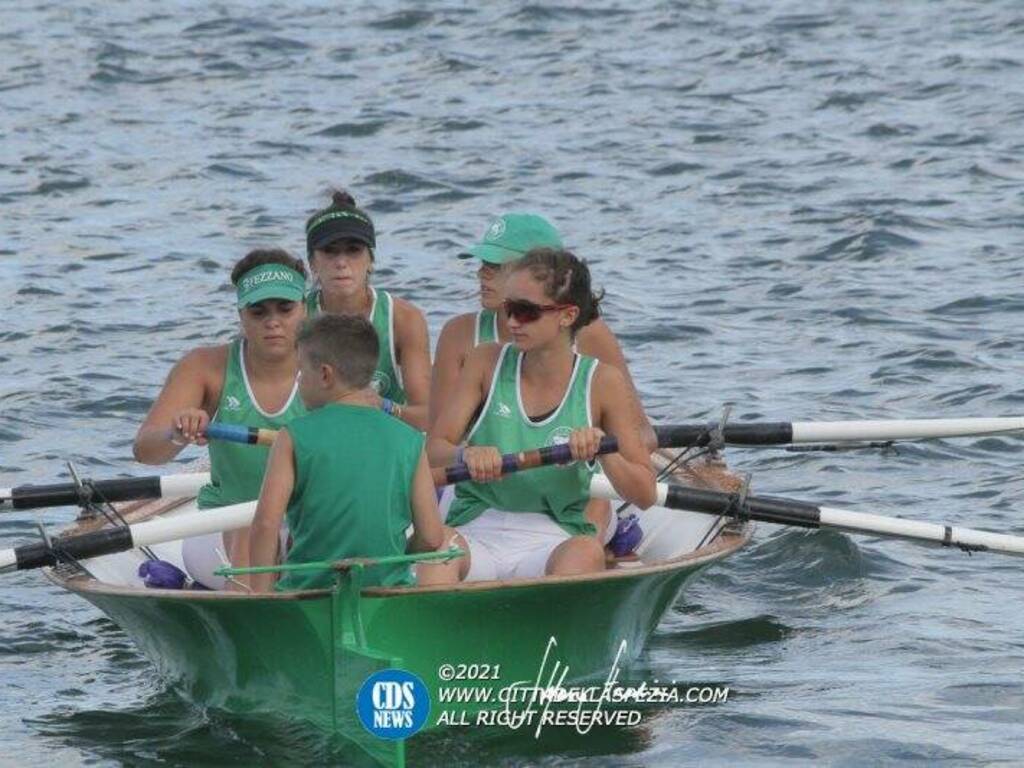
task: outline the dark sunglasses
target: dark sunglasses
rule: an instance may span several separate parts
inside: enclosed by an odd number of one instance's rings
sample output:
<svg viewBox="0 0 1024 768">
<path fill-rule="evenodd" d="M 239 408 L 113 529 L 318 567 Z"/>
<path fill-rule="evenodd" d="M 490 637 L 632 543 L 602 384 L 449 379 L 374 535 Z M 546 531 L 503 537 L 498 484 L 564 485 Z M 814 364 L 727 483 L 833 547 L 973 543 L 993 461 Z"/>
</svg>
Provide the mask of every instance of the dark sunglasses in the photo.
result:
<svg viewBox="0 0 1024 768">
<path fill-rule="evenodd" d="M 568 304 L 546 305 L 539 305 L 529 301 L 523 300 L 504 300 L 503 307 L 507 316 L 521 323 L 531 323 L 537 321 L 541 316 L 545 312 L 562 310 L 576 305 Z"/>
</svg>

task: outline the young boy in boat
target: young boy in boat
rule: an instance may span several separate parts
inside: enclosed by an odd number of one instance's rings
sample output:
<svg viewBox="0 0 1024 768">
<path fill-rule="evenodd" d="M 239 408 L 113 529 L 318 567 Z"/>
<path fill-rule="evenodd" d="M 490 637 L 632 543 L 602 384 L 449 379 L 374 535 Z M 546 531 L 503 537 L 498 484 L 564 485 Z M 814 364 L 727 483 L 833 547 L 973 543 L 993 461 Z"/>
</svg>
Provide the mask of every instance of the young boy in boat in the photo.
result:
<svg viewBox="0 0 1024 768">
<path fill-rule="evenodd" d="M 370 280 L 375 264 L 376 235 L 373 221 L 366 212 L 358 208 L 352 195 L 340 190 L 333 192 L 330 205 L 312 215 L 306 223 L 307 255 L 315 283 L 306 300 L 308 316 L 313 317 L 321 313 L 353 314 L 367 318 L 376 329 L 380 342 L 380 351 L 372 382 L 377 405 L 398 418 L 422 430 L 427 427 L 430 386 L 430 348 L 426 322 L 422 311 L 409 302 L 372 286 Z"/>
<path fill-rule="evenodd" d="M 473 580 L 520 578 L 584 573 L 604 569 L 605 556 L 594 525 L 585 516 L 593 462 L 602 436 L 607 433 L 618 438 L 619 452 L 598 458 L 606 475 L 622 498 L 647 509 L 656 499 L 655 477 L 636 417 L 637 403 L 623 372 L 574 351 L 575 333 L 597 318 L 599 298 L 592 293 L 589 268 L 568 251 L 537 248 L 513 265 L 505 286 L 505 304 L 513 344 L 482 344 L 469 353 L 464 370 L 430 433 L 427 450 L 434 467 L 464 460 L 473 480 L 458 485 L 446 521 L 457 530 L 456 543 L 469 553 L 451 564 L 459 578 Z M 574 462 L 567 466 L 545 467 L 495 480 L 501 476 L 501 455 L 561 442 L 568 442 Z M 457 447 L 466 435 L 466 448 Z"/>
<path fill-rule="evenodd" d="M 443 407 L 447 394 L 452 391 L 469 354 L 481 344 L 492 343 L 506 344 L 512 341 L 509 319 L 503 308 L 506 281 L 514 265 L 533 248 L 562 249 L 562 236 L 546 218 L 533 213 L 508 213 L 494 219 L 480 242 L 460 254 L 458 258 L 479 260 L 478 270 L 480 310 L 459 315 L 446 321 L 438 340 L 431 381 L 431 424 L 435 421 Z M 576 349 L 582 354 L 619 369 L 623 374 L 633 394 L 642 433 L 652 450 L 656 444 L 654 433 L 641 406 L 620 345 L 606 322 L 599 317 L 579 329 L 574 339 Z M 592 500 L 587 506 L 587 519 L 597 527 L 599 537 L 606 542 L 616 531 L 610 504 L 603 500 Z M 441 507 L 451 499 L 446 494 Z"/>
<path fill-rule="evenodd" d="M 286 518 L 292 542 L 285 563 L 337 560 L 352 557 L 376 557 L 437 550 L 442 545 L 443 529 L 438 516 L 435 493 L 420 431 L 381 411 L 370 383 L 378 361 L 379 343 L 372 323 L 355 315 L 323 315 L 311 321 L 299 334 L 300 394 L 310 413 L 294 420 L 280 431 L 273 445 L 250 536 L 251 563 L 258 567 L 277 563 L 280 525 Z M 274 573 L 254 575 L 249 582 L 254 591 L 285 590 L 329 587 L 334 581 L 330 571 L 287 572 L 277 581 Z M 408 567 L 368 569 L 365 583 L 391 586 L 414 583 Z M 405 533 L 411 521 L 414 532 L 407 545 Z"/>
</svg>

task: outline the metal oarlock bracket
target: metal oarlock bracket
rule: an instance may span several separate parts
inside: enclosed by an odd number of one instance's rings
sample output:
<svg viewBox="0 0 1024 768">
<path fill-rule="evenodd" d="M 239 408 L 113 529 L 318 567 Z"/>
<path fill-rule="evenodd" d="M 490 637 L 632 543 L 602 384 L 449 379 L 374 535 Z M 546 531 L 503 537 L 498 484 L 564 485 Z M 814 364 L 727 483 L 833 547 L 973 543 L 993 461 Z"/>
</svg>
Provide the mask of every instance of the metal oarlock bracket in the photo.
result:
<svg viewBox="0 0 1024 768">
<path fill-rule="evenodd" d="M 35 521 L 36 526 L 45 545 L 48 550 L 53 551 L 52 540 L 47 532 L 41 519 L 37 513 Z"/>
<path fill-rule="evenodd" d="M 739 489 L 733 496 L 726 511 L 722 514 L 730 516 L 730 519 L 723 528 L 733 531 L 741 529 L 748 519 L 746 512 L 747 508 L 747 500 L 749 493 L 752 477 L 752 473 L 743 473 L 741 476 L 741 485 Z"/>
<path fill-rule="evenodd" d="M 95 494 L 95 489 L 89 479 L 82 480 L 75 467 L 72 461 L 68 460 L 66 464 L 69 473 L 75 486 L 78 498 L 78 504 L 80 511 L 77 520 L 90 520 L 97 517 L 98 513 L 93 501 Z"/>
<path fill-rule="evenodd" d="M 714 459 L 719 458 L 718 454 L 725 448 L 725 440 L 724 431 L 732 410 L 732 404 L 726 404 L 723 409 L 722 416 L 716 425 L 710 427 L 709 432 L 709 441 L 707 447 L 709 458 Z"/>
</svg>

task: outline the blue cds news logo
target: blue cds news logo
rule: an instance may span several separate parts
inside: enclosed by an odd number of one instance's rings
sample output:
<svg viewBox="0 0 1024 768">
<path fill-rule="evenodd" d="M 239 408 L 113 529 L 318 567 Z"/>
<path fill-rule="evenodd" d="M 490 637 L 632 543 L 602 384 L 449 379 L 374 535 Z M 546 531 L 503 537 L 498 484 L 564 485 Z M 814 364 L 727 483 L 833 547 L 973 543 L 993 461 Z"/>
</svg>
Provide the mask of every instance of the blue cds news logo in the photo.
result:
<svg viewBox="0 0 1024 768">
<path fill-rule="evenodd" d="M 391 668 L 379 671 L 373 674 L 362 684 L 356 698 L 356 705 L 359 719 L 368 732 L 382 739 L 397 740 L 410 737 L 422 729 L 426 722 L 430 708 L 429 696 L 425 685 L 419 677 L 403 670 Z"/>
</svg>

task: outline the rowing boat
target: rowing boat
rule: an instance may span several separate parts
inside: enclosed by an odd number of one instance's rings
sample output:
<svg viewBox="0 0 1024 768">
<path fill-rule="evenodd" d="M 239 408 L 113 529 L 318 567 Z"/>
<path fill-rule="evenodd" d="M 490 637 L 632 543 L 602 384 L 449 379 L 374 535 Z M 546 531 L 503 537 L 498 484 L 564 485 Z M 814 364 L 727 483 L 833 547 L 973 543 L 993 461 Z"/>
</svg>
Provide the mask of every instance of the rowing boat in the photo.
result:
<svg viewBox="0 0 1024 768">
<path fill-rule="evenodd" d="M 663 615 L 689 579 L 705 567 L 735 552 L 749 540 L 752 526 L 705 515 L 655 507 L 640 513 L 645 535 L 633 558 L 613 561 L 603 573 L 464 584 L 449 587 L 361 588 L 351 572 L 339 573 L 335 588 L 329 590 L 253 595 L 234 592 L 146 589 L 136 572 L 148 555 L 137 549 L 82 561 L 83 570 L 64 565 L 46 571 L 51 581 L 92 603 L 123 629 L 164 676 L 191 702 L 238 713 L 276 713 L 303 720 L 355 743 L 383 763 L 403 764 L 404 744 L 371 737 L 356 718 L 355 697 L 361 685 L 373 671 L 395 667 L 414 673 L 424 682 L 431 698 L 429 729 L 451 721 L 451 705 L 440 702 L 440 689 L 449 683 L 438 676 L 443 664 L 457 670 L 486 665 L 495 691 L 514 681 L 533 681 L 549 647 L 569 671 L 564 683 L 604 678 L 613 666 L 634 662 Z M 194 500 L 135 503 L 122 512 L 129 523 L 194 512 Z M 155 556 L 181 566 L 181 541 L 153 546 Z M 688 483 L 713 476 L 719 488 L 730 476 L 720 471 L 714 474 L 675 476 Z M 67 533 L 85 533 L 99 524 L 85 521 Z M 479 680 L 461 684 L 480 686 Z"/>
</svg>

